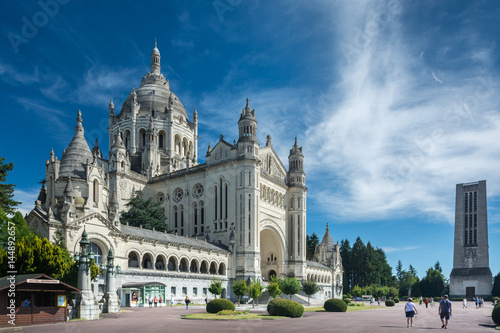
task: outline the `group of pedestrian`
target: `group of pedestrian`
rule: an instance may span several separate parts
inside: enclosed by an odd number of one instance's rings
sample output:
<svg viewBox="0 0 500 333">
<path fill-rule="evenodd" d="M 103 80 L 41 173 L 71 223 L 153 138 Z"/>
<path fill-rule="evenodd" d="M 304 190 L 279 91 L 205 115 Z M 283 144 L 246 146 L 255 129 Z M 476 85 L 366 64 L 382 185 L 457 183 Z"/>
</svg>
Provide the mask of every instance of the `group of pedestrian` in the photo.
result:
<svg viewBox="0 0 500 333">
<path fill-rule="evenodd" d="M 481 297 L 477 297 L 473 299 L 475 301 L 476 309 L 480 308 L 484 306 L 484 299 Z"/>
<path fill-rule="evenodd" d="M 153 305 L 154 302 L 154 307 L 157 307 L 159 302 L 160 306 L 161 307 L 163 302 L 163 298 L 162 297 L 158 298 L 156 295 L 153 299 L 150 295 L 148 299 L 148 301 L 150 309 Z"/>
<path fill-rule="evenodd" d="M 438 314 L 440 317 L 442 324 L 441 328 L 447 329 L 448 324 L 449 320 L 452 315 L 452 303 L 448 299 L 448 295 L 444 295 L 442 299 L 439 304 Z M 414 323 L 414 318 L 417 318 L 418 311 L 411 297 L 410 297 L 405 305 L 404 309 L 407 320 L 407 328 L 413 327 Z M 429 301 L 426 297 L 425 302 L 426 308 L 428 308 Z M 431 297 L 431 306 L 432 308 L 435 300 Z M 423 301 L 423 297 L 420 297 L 420 306 Z"/>
</svg>

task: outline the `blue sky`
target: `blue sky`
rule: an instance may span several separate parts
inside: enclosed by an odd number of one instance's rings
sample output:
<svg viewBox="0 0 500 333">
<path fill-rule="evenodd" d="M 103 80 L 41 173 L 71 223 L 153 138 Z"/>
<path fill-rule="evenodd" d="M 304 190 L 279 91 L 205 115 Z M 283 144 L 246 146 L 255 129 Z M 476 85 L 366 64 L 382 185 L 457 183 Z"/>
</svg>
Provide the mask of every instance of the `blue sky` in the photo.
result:
<svg viewBox="0 0 500 333">
<path fill-rule="evenodd" d="M 230 140 L 237 138 L 237 120 L 247 97 L 256 111 L 259 141 L 264 145 L 267 134 L 272 134 L 274 147 L 285 163 L 296 135 L 304 150 L 308 187 L 308 233 L 316 232 L 322 238 L 327 221 L 334 240 L 361 238 L 385 250 L 391 267 L 401 259 L 405 268 L 411 263 L 421 276 L 439 259 L 447 276 L 452 270 L 455 184 L 486 179 L 488 191 L 490 264 L 493 275 L 500 271 L 500 262 L 496 254 L 500 253 L 500 96 L 499 57 L 500 5 L 495 1 L 460 2 L 456 1 L 242 1 L 238 0 L 133 2 L 75 1 L 47 1 L 46 14 L 38 2 L 5 2 L 0 13 L 0 89 L 2 124 L 0 155 L 16 165 L 7 181 L 16 184 L 16 199 L 23 201 L 22 212 L 31 210 L 45 172 L 45 163 L 52 147 L 59 158 L 73 136 L 77 110 L 82 109 L 86 138 L 91 144 L 97 137 L 107 152 L 107 107 L 111 97 L 118 109 L 149 68 L 151 51 L 156 37 L 161 54 L 162 71 L 190 114 L 195 106 L 199 114 L 199 151 L 202 159 L 210 141 L 213 145 L 221 134 Z"/>
</svg>

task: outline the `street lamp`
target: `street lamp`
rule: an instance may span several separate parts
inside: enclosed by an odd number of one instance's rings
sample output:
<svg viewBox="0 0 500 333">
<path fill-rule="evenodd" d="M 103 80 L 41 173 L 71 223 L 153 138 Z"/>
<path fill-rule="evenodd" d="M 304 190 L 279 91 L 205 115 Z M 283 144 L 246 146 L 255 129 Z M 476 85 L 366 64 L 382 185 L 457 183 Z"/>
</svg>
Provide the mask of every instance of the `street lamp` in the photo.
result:
<svg viewBox="0 0 500 333">
<path fill-rule="evenodd" d="M 82 238 L 80 242 L 81 252 L 80 254 L 76 253 L 74 257 L 74 258 L 77 262 L 78 266 L 83 268 L 88 276 L 90 269 L 90 260 L 93 259 L 93 254 L 94 253 L 90 252 L 90 256 L 88 250 L 90 243 L 88 239 L 85 227 L 84 226 L 84 230 L 82 234 Z"/>
</svg>

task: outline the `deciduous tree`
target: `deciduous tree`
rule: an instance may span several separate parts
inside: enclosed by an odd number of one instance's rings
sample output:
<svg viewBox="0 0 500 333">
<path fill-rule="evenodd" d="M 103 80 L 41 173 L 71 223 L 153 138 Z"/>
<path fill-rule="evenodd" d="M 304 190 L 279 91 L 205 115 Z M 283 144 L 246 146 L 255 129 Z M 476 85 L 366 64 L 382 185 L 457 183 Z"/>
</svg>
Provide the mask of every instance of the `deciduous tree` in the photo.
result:
<svg viewBox="0 0 500 333">
<path fill-rule="evenodd" d="M 302 289 L 304 293 L 308 296 L 308 305 L 310 305 L 310 297 L 320 290 L 321 289 L 317 286 L 316 282 L 310 279 L 305 280 L 307 281 L 302 281 Z"/>
<path fill-rule="evenodd" d="M 245 280 L 241 279 L 235 282 L 232 287 L 233 293 L 238 296 L 238 305 L 240 305 L 241 296 L 244 296 L 246 293 L 248 289 L 248 287 Z"/>
</svg>

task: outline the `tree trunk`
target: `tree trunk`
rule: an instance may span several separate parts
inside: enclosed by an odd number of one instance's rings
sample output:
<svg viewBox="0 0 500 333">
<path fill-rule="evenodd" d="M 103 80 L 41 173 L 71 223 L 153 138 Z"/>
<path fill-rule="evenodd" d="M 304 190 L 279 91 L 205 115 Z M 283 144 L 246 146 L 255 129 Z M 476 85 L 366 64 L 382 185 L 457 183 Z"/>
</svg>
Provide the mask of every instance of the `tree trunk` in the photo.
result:
<svg viewBox="0 0 500 333">
<path fill-rule="evenodd" d="M 238 296 L 238 306 L 241 306 L 240 300 L 241 298 L 241 296 Z"/>
<path fill-rule="evenodd" d="M 308 307 L 310 304 L 310 297 L 308 295 Z"/>
</svg>

